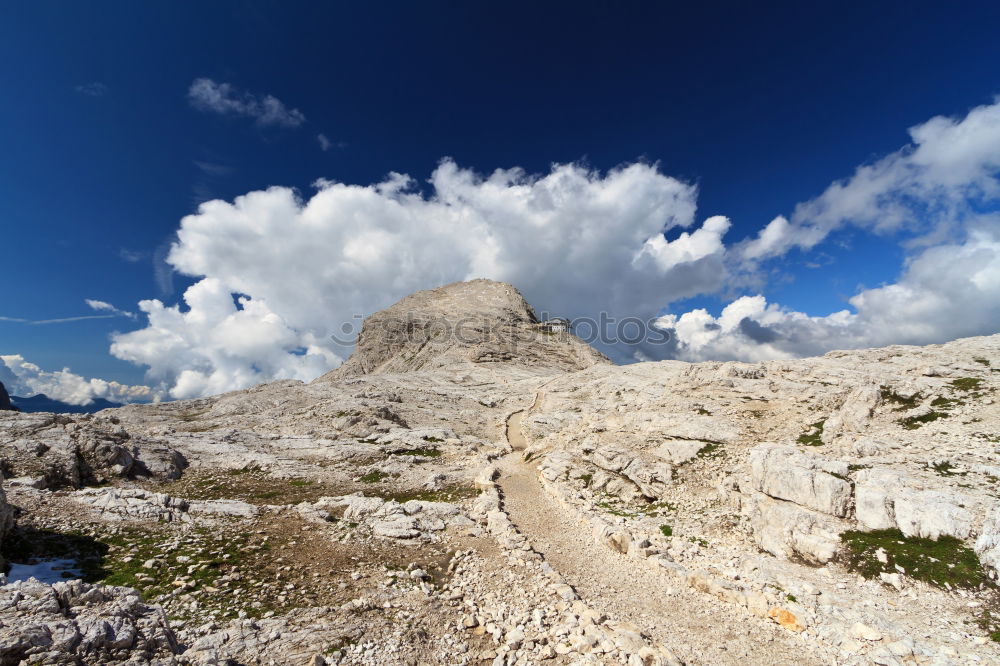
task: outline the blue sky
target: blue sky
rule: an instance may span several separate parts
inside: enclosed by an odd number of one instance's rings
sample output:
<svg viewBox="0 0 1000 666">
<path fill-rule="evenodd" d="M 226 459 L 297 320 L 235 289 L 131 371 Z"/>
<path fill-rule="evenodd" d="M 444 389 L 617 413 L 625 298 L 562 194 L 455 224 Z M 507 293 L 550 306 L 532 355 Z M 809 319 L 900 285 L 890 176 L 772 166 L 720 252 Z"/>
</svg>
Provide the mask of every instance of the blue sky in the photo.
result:
<svg viewBox="0 0 1000 666">
<path fill-rule="evenodd" d="M 32 321 L 109 314 L 84 303 L 93 298 L 138 315 L 45 324 L 0 320 L 0 355 L 18 355 L 50 372 L 69 366 L 79 376 L 170 388 L 189 362 L 212 374 L 220 364 L 192 353 L 151 377 L 138 351 L 109 354 L 110 336 L 148 327 L 138 301 L 157 298 L 167 307 L 181 303 L 184 290 L 208 274 L 180 275 L 163 261 L 184 217 L 197 212 L 200 203 L 280 186 L 294 188 L 308 201 L 317 178 L 361 186 L 382 182 L 391 171 L 411 175 L 425 198 L 435 194 L 426 181 L 444 157 L 477 174 L 516 167 L 543 178 L 555 164 L 577 163 L 601 173 L 637 162 L 655 165 L 660 174 L 697 187 L 697 211 L 687 224 L 664 228 L 669 242 L 716 214 L 729 218 L 726 245 L 754 236 L 777 215 L 791 216 L 797 204 L 815 199 L 836 181 L 912 142 L 907 130 L 940 115 L 960 120 L 975 107 L 992 105 L 1000 89 L 1000 10 L 995 3 L 963 3 L 960 11 L 943 3 L 771 3 L 717 3 L 702 8 L 674 3 L 391 3 L 145 2 L 22 2 L 0 7 L 1 105 L 0 208 L 7 287 L 0 302 L 0 317 Z M 991 220 L 961 218 L 959 227 L 939 228 L 930 207 L 924 220 L 887 231 L 846 223 L 808 247 L 794 247 L 754 266 L 728 266 L 726 283 L 665 292 L 658 309 L 678 315 L 704 307 L 713 317 L 738 297 L 759 294 L 789 310 L 820 317 L 842 309 L 860 290 L 894 282 L 922 248 L 948 241 L 963 242 L 970 225 L 989 228 Z M 302 355 L 302 330 L 321 336 L 316 321 L 298 321 L 277 295 L 250 294 L 282 317 L 294 334 L 273 343 Z M 277 360 L 270 375 L 226 369 L 228 379 L 201 383 L 182 396 L 284 374 Z M 418 282 L 390 279 L 378 296 L 337 304 L 375 308 Z M 207 79 L 230 105 L 212 107 L 190 94 L 196 80 Z M 524 292 L 557 310 L 560 296 L 525 279 Z M 285 120 L 261 120 L 258 106 L 269 96 L 281 102 Z M 337 360 L 324 354 L 287 376 L 303 377 Z M 699 354 L 753 358 L 753 353 L 722 347 Z M 224 292 L 244 282 L 235 268 L 226 272 Z M 978 210 L 995 211 L 993 195 L 975 197 Z M 523 276 L 505 263 L 491 277 Z"/>
</svg>

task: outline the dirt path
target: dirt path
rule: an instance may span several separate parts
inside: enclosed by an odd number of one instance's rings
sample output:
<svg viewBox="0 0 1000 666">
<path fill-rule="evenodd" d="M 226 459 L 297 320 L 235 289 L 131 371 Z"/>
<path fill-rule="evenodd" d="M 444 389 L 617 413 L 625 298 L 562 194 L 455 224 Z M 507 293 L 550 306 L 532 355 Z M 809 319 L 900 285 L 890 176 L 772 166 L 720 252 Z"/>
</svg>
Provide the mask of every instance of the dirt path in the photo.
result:
<svg viewBox="0 0 1000 666">
<path fill-rule="evenodd" d="M 517 453 L 502 460 L 500 481 L 505 508 L 513 522 L 552 566 L 562 574 L 588 604 L 613 618 L 633 622 L 657 643 L 668 647 L 687 664 L 737 664 L 744 666 L 799 664 L 821 664 L 820 660 L 812 656 L 805 641 L 774 625 L 689 588 L 684 584 L 648 565 L 613 552 L 593 540 L 590 526 L 545 493 L 538 481 L 535 470 Z M 521 428 L 522 418 L 542 402 L 540 391 L 533 405 L 510 416 L 507 423 L 507 439 L 516 451 L 524 449 L 527 443 Z"/>
</svg>

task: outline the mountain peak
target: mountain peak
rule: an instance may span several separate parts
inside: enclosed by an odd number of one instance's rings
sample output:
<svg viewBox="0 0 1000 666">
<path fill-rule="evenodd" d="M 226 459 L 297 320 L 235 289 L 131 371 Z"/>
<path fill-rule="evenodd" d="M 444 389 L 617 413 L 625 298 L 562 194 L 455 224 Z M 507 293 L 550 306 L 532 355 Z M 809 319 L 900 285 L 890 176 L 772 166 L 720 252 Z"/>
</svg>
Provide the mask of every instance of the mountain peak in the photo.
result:
<svg viewBox="0 0 1000 666">
<path fill-rule="evenodd" d="M 567 331 L 555 331 L 539 320 L 531 306 L 516 288 L 507 283 L 483 279 L 477 279 L 413 293 L 393 305 L 370 316 L 364 321 L 354 353 L 341 367 L 320 380 L 379 373 L 397 373 L 465 364 L 504 363 L 535 367 L 556 367 L 566 370 L 579 370 L 598 363 L 609 363 L 607 358 Z"/>
</svg>

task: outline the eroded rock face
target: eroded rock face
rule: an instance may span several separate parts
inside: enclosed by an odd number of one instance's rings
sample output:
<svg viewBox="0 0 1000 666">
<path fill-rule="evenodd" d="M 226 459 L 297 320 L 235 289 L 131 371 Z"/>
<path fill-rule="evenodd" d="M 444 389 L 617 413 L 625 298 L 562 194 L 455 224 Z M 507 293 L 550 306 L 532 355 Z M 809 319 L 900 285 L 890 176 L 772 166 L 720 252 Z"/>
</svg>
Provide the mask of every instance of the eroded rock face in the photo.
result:
<svg viewBox="0 0 1000 666">
<path fill-rule="evenodd" d="M 342 366 L 320 381 L 335 380 L 374 373 L 394 373 L 450 367 L 463 363 L 482 364 L 506 364 L 576 370 L 600 363 L 610 363 L 605 357 L 566 331 L 555 333 L 540 325 L 532 308 L 515 288 L 509 284 L 482 279 L 450 284 L 436 289 L 414 293 L 388 308 L 372 315 L 364 321 L 354 353 Z"/>
<path fill-rule="evenodd" d="M 0 549 L 3 545 L 4 539 L 13 527 L 15 523 L 16 513 L 16 508 L 7 502 L 6 494 L 0 485 Z M 0 569 L 5 568 L 5 563 L 2 557 L 0 557 Z M 3 482 L 3 477 L 0 473 L 0 482 Z"/>
<path fill-rule="evenodd" d="M 24 414 L 5 411 L 0 418 L 0 457 L 12 476 L 42 478 L 47 486 L 53 488 L 74 487 L 126 477 L 147 477 L 167 480 L 178 478 L 186 463 L 184 457 L 172 448 L 160 442 L 134 437 L 112 417 L 73 416 L 44 413 Z"/>
<path fill-rule="evenodd" d="M 1 381 L 0 383 L 0 411 L 14 411 L 15 409 L 10 400 L 9 395 L 5 387 Z"/>
<path fill-rule="evenodd" d="M 808 509 L 792 502 L 776 500 L 762 493 L 744 495 L 743 508 L 750 521 L 754 540 L 761 549 L 781 559 L 801 559 L 811 563 L 822 564 L 834 558 L 840 546 L 839 534 L 848 526 L 823 513 Z"/>
<path fill-rule="evenodd" d="M 851 504 L 852 488 L 846 477 L 848 470 L 847 463 L 827 460 L 819 456 L 803 453 L 790 446 L 763 444 L 752 450 L 749 459 L 751 480 L 755 489 L 774 498 L 790 501 L 813 510 L 839 517 L 847 516 Z"/>
<path fill-rule="evenodd" d="M 176 639 L 161 609 L 144 604 L 135 589 L 92 585 L 76 580 L 47 585 L 31 579 L 0 587 L 0 662 L 7 664 L 28 663 L 43 663 L 50 664 L 150 662 L 159 659 L 167 659 L 179 652 Z"/>
<path fill-rule="evenodd" d="M 955 492 L 921 488 L 919 482 L 901 473 L 886 469 L 862 470 L 856 477 L 856 516 L 859 523 L 869 530 L 899 528 L 904 535 L 936 539 L 943 535 L 965 538 L 969 537 L 973 528 L 973 514 L 963 506 L 968 502 Z"/>
<path fill-rule="evenodd" d="M 1000 504 L 996 504 L 992 509 L 981 529 L 980 534 L 975 544 L 975 549 L 982 563 L 996 571 L 1000 571 Z"/>
<path fill-rule="evenodd" d="M 19 477 L 5 484 L 9 499 L 24 509 L 18 530 L 36 519 L 35 534 L 79 529 L 111 545 L 104 566 L 123 567 L 148 600 L 185 620 L 174 627 L 188 652 L 175 656 L 144 610 L 116 612 L 110 597 L 65 609 L 54 592 L 18 584 L 26 603 L 0 610 L 0 645 L 25 645 L 44 663 L 171 663 L 381 663 L 709 663 L 769 666 L 795 656 L 796 663 L 986 663 L 1000 660 L 976 614 L 990 602 L 988 586 L 952 591 L 923 583 L 894 567 L 866 582 L 850 567 L 840 537 L 845 531 L 898 528 L 907 536 L 955 536 L 972 546 L 988 568 L 1000 566 L 1000 510 L 996 509 L 997 450 L 1000 335 L 933 346 L 833 352 L 820 358 L 749 363 L 644 363 L 614 367 L 574 339 L 543 331 L 520 295 L 508 285 L 475 281 L 415 295 L 368 319 L 356 359 L 316 382 L 281 381 L 200 400 L 125 407 L 93 417 L 0 415 L 0 454 Z M 479 339 L 436 336 L 435 320 L 464 317 Z M 101 626 L 101 641 L 60 642 L 63 630 L 69 637 Z M 46 603 L 60 616 L 37 621 Z M 100 479 L 107 487 L 66 490 Z M 107 631 L 87 613 L 109 618 Z"/>
</svg>

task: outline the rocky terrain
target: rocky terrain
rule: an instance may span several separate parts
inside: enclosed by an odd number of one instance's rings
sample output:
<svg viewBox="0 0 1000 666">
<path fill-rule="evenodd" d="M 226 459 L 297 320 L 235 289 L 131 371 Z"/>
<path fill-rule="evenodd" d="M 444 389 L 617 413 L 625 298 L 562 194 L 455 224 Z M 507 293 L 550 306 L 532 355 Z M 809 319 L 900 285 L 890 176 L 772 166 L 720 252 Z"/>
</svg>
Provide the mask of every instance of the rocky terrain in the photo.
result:
<svg viewBox="0 0 1000 666">
<path fill-rule="evenodd" d="M 0 522 L 9 583 L 0 588 L 0 664 L 626 664 L 1000 664 L 1000 609 L 995 580 L 1000 561 L 1000 336 L 960 340 L 943 345 L 836 352 L 817 358 L 752 364 L 663 362 L 616 366 L 572 335 L 540 323 L 517 290 L 479 279 L 413 295 L 366 320 L 355 353 L 342 367 L 310 383 L 281 381 L 211 398 L 106 410 L 93 415 L 0 414 L 0 461 L 5 477 Z"/>
</svg>

